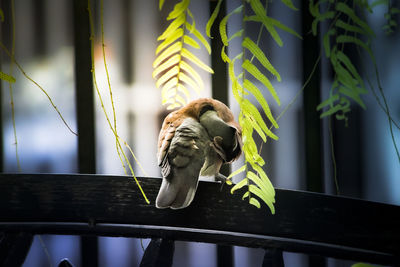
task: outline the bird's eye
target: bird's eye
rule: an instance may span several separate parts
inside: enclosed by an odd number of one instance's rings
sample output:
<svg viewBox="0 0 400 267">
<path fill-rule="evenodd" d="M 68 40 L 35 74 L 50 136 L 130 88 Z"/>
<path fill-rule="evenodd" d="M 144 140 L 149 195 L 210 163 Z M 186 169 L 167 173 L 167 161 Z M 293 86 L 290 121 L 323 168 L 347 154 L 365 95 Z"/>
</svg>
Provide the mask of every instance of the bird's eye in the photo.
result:
<svg viewBox="0 0 400 267">
<path fill-rule="evenodd" d="M 214 110 L 214 107 L 211 105 L 206 105 L 202 107 L 199 114 L 199 117 L 205 113 L 206 112 L 210 110 Z"/>
</svg>

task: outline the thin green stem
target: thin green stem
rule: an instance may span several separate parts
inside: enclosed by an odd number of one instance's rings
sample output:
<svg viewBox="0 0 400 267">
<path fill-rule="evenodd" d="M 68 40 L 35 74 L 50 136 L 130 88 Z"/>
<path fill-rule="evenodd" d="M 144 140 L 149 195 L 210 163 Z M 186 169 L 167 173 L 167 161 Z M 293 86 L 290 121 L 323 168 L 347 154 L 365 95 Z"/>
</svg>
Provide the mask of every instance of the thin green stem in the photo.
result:
<svg viewBox="0 0 400 267">
<path fill-rule="evenodd" d="M 336 190 L 337 195 L 340 195 L 339 184 L 338 185 L 337 172 L 337 166 L 336 159 L 334 151 L 334 143 L 332 127 L 332 118 L 331 115 L 328 119 L 328 128 L 330 139 L 331 156 L 333 168 L 334 179 Z"/>
</svg>

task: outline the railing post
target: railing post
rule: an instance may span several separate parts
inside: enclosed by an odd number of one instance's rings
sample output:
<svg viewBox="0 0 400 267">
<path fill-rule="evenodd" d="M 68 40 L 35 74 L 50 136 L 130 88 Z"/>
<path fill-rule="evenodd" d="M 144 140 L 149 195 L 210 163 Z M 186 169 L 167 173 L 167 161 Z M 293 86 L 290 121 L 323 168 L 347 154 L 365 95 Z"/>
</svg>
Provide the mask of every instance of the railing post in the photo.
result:
<svg viewBox="0 0 400 267">
<path fill-rule="evenodd" d="M 303 97 L 304 119 L 305 141 L 305 162 L 306 188 L 308 191 L 319 192 L 324 192 L 323 177 L 323 172 L 321 126 L 321 122 L 316 108 L 320 101 L 321 71 L 319 64 L 309 83 L 305 89 Z M 303 45 L 302 49 L 303 69 L 303 85 L 311 73 L 318 56 L 320 49 L 319 40 L 319 36 L 313 36 L 310 32 L 310 25 L 312 24 L 313 18 L 308 9 L 310 1 L 302 0 L 302 27 Z M 309 256 L 309 266 L 326 266 L 324 257 L 315 256 Z"/>
<path fill-rule="evenodd" d="M 74 0 L 73 4 L 74 28 L 75 67 L 76 97 L 77 122 L 78 130 L 78 169 L 79 173 L 95 174 L 96 170 L 95 145 L 95 127 L 94 110 L 93 87 L 93 82 L 91 70 L 92 66 L 90 34 L 90 26 L 87 8 L 87 1 L 78 0 Z M 82 236 L 81 241 L 81 266 L 98 266 L 98 244 L 97 237 Z"/>
</svg>

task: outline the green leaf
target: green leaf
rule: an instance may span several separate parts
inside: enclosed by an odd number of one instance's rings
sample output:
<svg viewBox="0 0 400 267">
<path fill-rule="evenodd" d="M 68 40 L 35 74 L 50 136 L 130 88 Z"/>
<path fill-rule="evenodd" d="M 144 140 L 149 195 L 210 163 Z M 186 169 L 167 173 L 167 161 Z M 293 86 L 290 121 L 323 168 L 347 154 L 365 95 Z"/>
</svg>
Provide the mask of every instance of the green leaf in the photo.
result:
<svg viewBox="0 0 400 267">
<path fill-rule="evenodd" d="M 199 94 L 201 92 L 202 88 L 190 77 L 185 74 L 186 73 L 181 72 L 178 74 L 178 78 L 179 80 L 184 82 L 189 85 Z"/>
<path fill-rule="evenodd" d="M 179 54 L 175 54 L 175 55 L 171 57 L 167 60 L 161 64 L 156 68 L 154 70 L 152 74 L 153 79 L 154 78 L 160 74 L 161 72 L 165 71 L 175 65 L 178 64 L 181 59 L 181 57 Z"/>
<path fill-rule="evenodd" d="M 203 89 L 204 85 L 203 81 L 201 77 L 189 64 L 182 60 L 179 64 L 180 68 L 193 78 L 197 84 L 198 84 L 201 89 L 202 87 Z"/>
<path fill-rule="evenodd" d="M 206 28 L 206 34 L 209 38 L 213 38 L 211 35 L 210 31 L 213 24 L 217 16 L 218 16 L 221 4 L 224 1 L 222 0 L 218 0 L 218 2 L 213 12 L 210 17 L 210 18 L 207 23 Z"/>
<path fill-rule="evenodd" d="M 328 106 L 333 106 L 334 102 L 338 100 L 339 100 L 339 96 L 338 94 L 334 94 L 330 96 L 330 97 L 319 104 L 316 109 L 317 109 L 317 111 L 321 110 L 324 107 L 330 105 Z"/>
<path fill-rule="evenodd" d="M 246 179 L 242 179 L 239 183 L 235 184 L 231 189 L 231 194 L 235 193 L 233 192 L 235 191 L 242 188 L 244 186 L 248 184 L 248 180 Z"/>
<path fill-rule="evenodd" d="M 375 35 L 373 31 L 368 25 L 367 23 L 362 20 L 355 14 L 353 9 L 351 8 L 346 4 L 342 2 L 340 2 L 336 4 L 336 10 L 337 10 L 344 13 L 348 16 L 357 24 L 362 28 L 363 28 L 366 34 L 373 36 L 375 36 Z"/>
<path fill-rule="evenodd" d="M 183 30 L 181 27 L 174 32 L 159 45 L 156 50 L 156 55 L 161 51 L 164 49 L 179 38 L 183 36 Z"/>
<path fill-rule="evenodd" d="M 181 53 L 181 55 L 197 65 L 198 66 L 204 70 L 210 73 L 214 73 L 214 71 L 208 66 L 204 63 L 198 58 L 185 48 L 182 48 Z"/>
<path fill-rule="evenodd" d="M 360 97 L 360 96 L 357 92 L 357 91 L 351 89 L 353 88 L 340 87 L 338 91 L 340 93 L 349 97 L 359 104 L 363 109 L 366 109 L 366 106 Z"/>
<path fill-rule="evenodd" d="M 228 46 L 228 39 L 226 31 L 226 25 L 231 15 L 232 16 L 233 14 L 237 14 L 241 12 L 242 12 L 243 6 L 243 4 L 235 9 L 223 18 L 220 23 L 219 28 L 221 39 L 224 45 L 224 46 Z"/>
<path fill-rule="evenodd" d="M 270 188 L 268 188 L 268 184 L 252 171 L 248 171 L 247 173 L 247 177 L 252 181 L 254 182 L 256 186 L 257 186 L 267 195 L 270 200 L 271 198 L 271 202 L 274 202 L 274 197 Z"/>
<path fill-rule="evenodd" d="M 250 124 L 253 129 L 256 130 L 256 131 L 262 139 L 264 143 L 265 141 L 266 143 L 266 134 L 265 136 L 264 132 L 261 127 L 257 123 L 253 117 L 248 114 L 245 114 L 245 118 L 244 123 L 249 124 Z"/>
<path fill-rule="evenodd" d="M 244 29 L 242 29 L 240 30 L 235 33 L 230 37 L 229 36 L 228 42 L 229 42 L 235 38 L 240 37 L 243 35 Z"/>
<path fill-rule="evenodd" d="M 256 164 L 252 165 L 252 168 L 257 171 L 257 172 L 266 185 L 267 189 L 267 192 L 273 197 L 275 197 L 275 189 L 272 184 L 268 177 L 262 168 L 262 167 Z M 275 203 L 275 200 L 272 202 Z"/>
<path fill-rule="evenodd" d="M 160 86 L 179 73 L 179 68 L 178 66 L 174 66 L 173 68 L 168 71 L 163 75 L 156 81 L 156 87 L 159 88 L 160 88 Z"/>
<path fill-rule="evenodd" d="M 279 128 L 279 126 L 274 118 L 267 102 L 259 89 L 252 83 L 247 79 L 244 79 L 243 83 L 243 87 L 249 91 L 256 99 L 259 102 L 265 113 L 268 118 L 274 126 L 275 128 Z"/>
<path fill-rule="evenodd" d="M 282 4 L 283 3 L 288 7 L 296 11 L 299 9 L 297 8 L 293 5 L 293 4 L 291 0 L 281 0 Z"/>
<path fill-rule="evenodd" d="M 176 4 L 175 5 L 173 11 L 170 12 L 167 18 L 167 20 L 175 19 L 176 18 L 186 11 L 190 2 L 190 0 L 182 0 L 182 1 Z"/>
<path fill-rule="evenodd" d="M 158 41 L 163 40 L 169 37 L 170 36 L 180 27 L 186 22 L 186 18 L 185 13 L 182 13 L 182 14 L 172 21 L 165 31 L 157 38 Z"/>
<path fill-rule="evenodd" d="M 250 192 L 258 197 L 265 202 L 270 209 L 272 214 L 275 214 L 275 209 L 272 201 L 270 197 L 264 192 L 254 185 L 250 184 L 252 185 L 249 185 L 249 190 Z"/>
<path fill-rule="evenodd" d="M 327 19 L 331 19 L 334 18 L 335 14 L 335 12 L 333 11 L 327 11 L 326 13 L 320 14 L 316 17 L 312 23 L 312 32 L 315 37 L 317 34 L 317 29 L 318 23 Z"/>
<path fill-rule="evenodd" d="M 265 55 L 263 51 L 259 48 L 257 44 L 253 42 L 250 38 L 246 37 L 245 37 L 242 43 L 242 46 L 248 49 L 257 59 L 262 65 L 276 77 L 278 81 L 281 81 L 281 78 L 279 74 L 276 70 L 272 65 Z"/>
<path fill-rule="evenodd" d="M 188 102 L 189 98 L 190 100 L 190 95 L 189 91 L 184 85 L 180 84 L 177 85 L 177 90 L 185 95 L 186 99 L 185 103 Z"/>
<path fill-rule="evenodd" d="M 375 62 L 375 59 L 373 54 L 371 48 L 364 43 L 364 42 L 357 38 L 352 36 L 342 35 L 341 35 L 337 37 L 336 42 L 339 43 L 352 43 L 361 47 L 365 49 L 368 53 L 372 60 Z"/>
<path fill-rule="evenodd" d="M 187 13 L 190 17 L 192 21 L 191 25 L 190 23 L 186 22 L 190 25 L 192 26 L 190 27 L 188 27 L 190 34 L 192 34 L 194 30 L 195 28 L 196 30 L 196 25 L 195 20 L 193 15 L 189 9 L 187 9 Z"/>
<path fill-rule="evenodd" d="M 188 23 L 185 23 L 186 27 L 191 31 L 192 31 L 193 35 L 195 35 L 198 40 L 202 43 L 207 50 L 210 55 L 211 53 L 211 48 L 207 41 L 206 40 L 200 32 L 194 27 L 192 27 L 192 25 Z"/>
<path fill-rule="evenodd" d="M 335 24 L 338 27 L 346 30 L 347 31 L 363 34 L 365 34 L 365 31 L 361 28 L 347 23 L 340 19 L 338 19 Z"/>
<path fill-rule="evenodd" d="M 258 200 L 254 198 L 250 198 L 249 203 L 249 204 L 253 205 L 259 209 L 260 209 L 261 206 L 259 201 Z"/>
<path fill-rule="evenodd" d="M 16 81 L 16 79 L 12 76 L 1 71 L 0 72 L 0 79 L 10 83 L 15 83 Z"/>
<path fill-rule="evenodd" d="M 245 171 L 247 166 L 246 164 L 244 165 L 230 174 L 227 178 L 228 179 L 229 179 Z"/>
<path fill-rule="evenodd" d="M 359 74 L 357 70 L 348 57 L 341 51 L 337 51 L 336 55 L 337 59 L 345 65 L 345 66 L 358 81 L 362 88 L 365 88 L 363 80 Z"/>
<path fill-rule="evenodd" d="M 183 38 L 184 43 L 193 47 L 197 49 L 201 48 L 200 47 L 200 45 L 193 39 L 189 36 L 187 35 L 186 34 Z"/>
<path fill-rule="evenodd" d="M 265 16 L 264 18 L 257 15 L 252 15 L 254 16 L 248 16 L 244 18 L 244 21 L 263 22 L 264 27 L 266 22 L 267 23 L 272 26 L 275 26 L 297 37 L 302 40 L 302 36 L 297 33 L 297 32 L 283 24 L 277 20 L 270 17 Z"/>
<path fill-rule="evenodd" d="M 164 4 L 165 0 L 159 0 L 159 10 L 162 10 L 162 8 Z"/>
<path fill-rule="evenodd" d="M 174 54 L 182 50 L 182 42 L 177 42 L 170 46 L 166 49 L 157 57 L 153 63 L 153 68 L 155 68 L 165 60 L 172 56 Z"/>
<path fill-rule="evenodd" d="M 245 70 L 251 74 L 262 83 L 265 85 L 275 100 L 278 104 L 279 106 L 280 104 L 280 100 L 274 88 L 268 78 L 258 70 L 258 68 L 248 60 L 247 59 L 243 62 L 242 66 Z"/>
<path fill-rule="evenodd" d="M 336 30 L 332 28 L 327 32 L 324 34 L 323 39 L 323 45 L 327 59 L 328 57 L 329 59 L 331 51 L 330 44 L 330 36 L 335 34 L 336 32 Z"/>
<path fill-rule="evenodd" d="M 255 121 L 262 129 L 267 135 L 276 140 L 279 138 L 273 133 L 269 129 L 265 123 L 261 115 L 257 109 L 248 99 L 244 99 L 243 101 L 242 99 L 241 109 L 242 109 L 244 113 L 248 113 L 251 117 L 253 117 Z"/>
<path fill-rule="evenodd" d="M 271 20 L 269 20 L 266 14 L 265 10 L 263 6 L 259 0 L 250 0 L 250 5 L 252 9 L 260 21 L 261 21 L 273 38 L 278 45 L 282 47 L 283 43 L 278 33 L 277 33 Z"/>
</svg>

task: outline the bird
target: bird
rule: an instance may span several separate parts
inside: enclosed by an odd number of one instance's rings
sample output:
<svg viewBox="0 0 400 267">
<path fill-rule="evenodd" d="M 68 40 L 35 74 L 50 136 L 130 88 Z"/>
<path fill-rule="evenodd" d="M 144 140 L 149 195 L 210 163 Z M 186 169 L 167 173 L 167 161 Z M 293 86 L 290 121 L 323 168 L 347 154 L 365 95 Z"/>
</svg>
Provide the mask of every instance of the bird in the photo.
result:
<svg viewBox="0 0 400 267">
<path fill-rule="evenodd" d="M 211 98 L 202 98 L 192 101 L 181 108 L 170 113 L 164 120 L 159 134 L 157 155 L 158 159 L 158 164 L 161 168 L 162 182 L 156 200 L 156 208 L 162 208 L 181 209 L 189 206 L 193 200 L 198 184 L 200 178 L 210 178 L 216 181 L 225 182 L 226 177 L 219 173 L 222 164 L 232 162 L 240 156 L 242 151 L 242 146 L 241 127 L 234 119 L 233 113 L 226 105 L 219 101 Z"/>
</svg>

